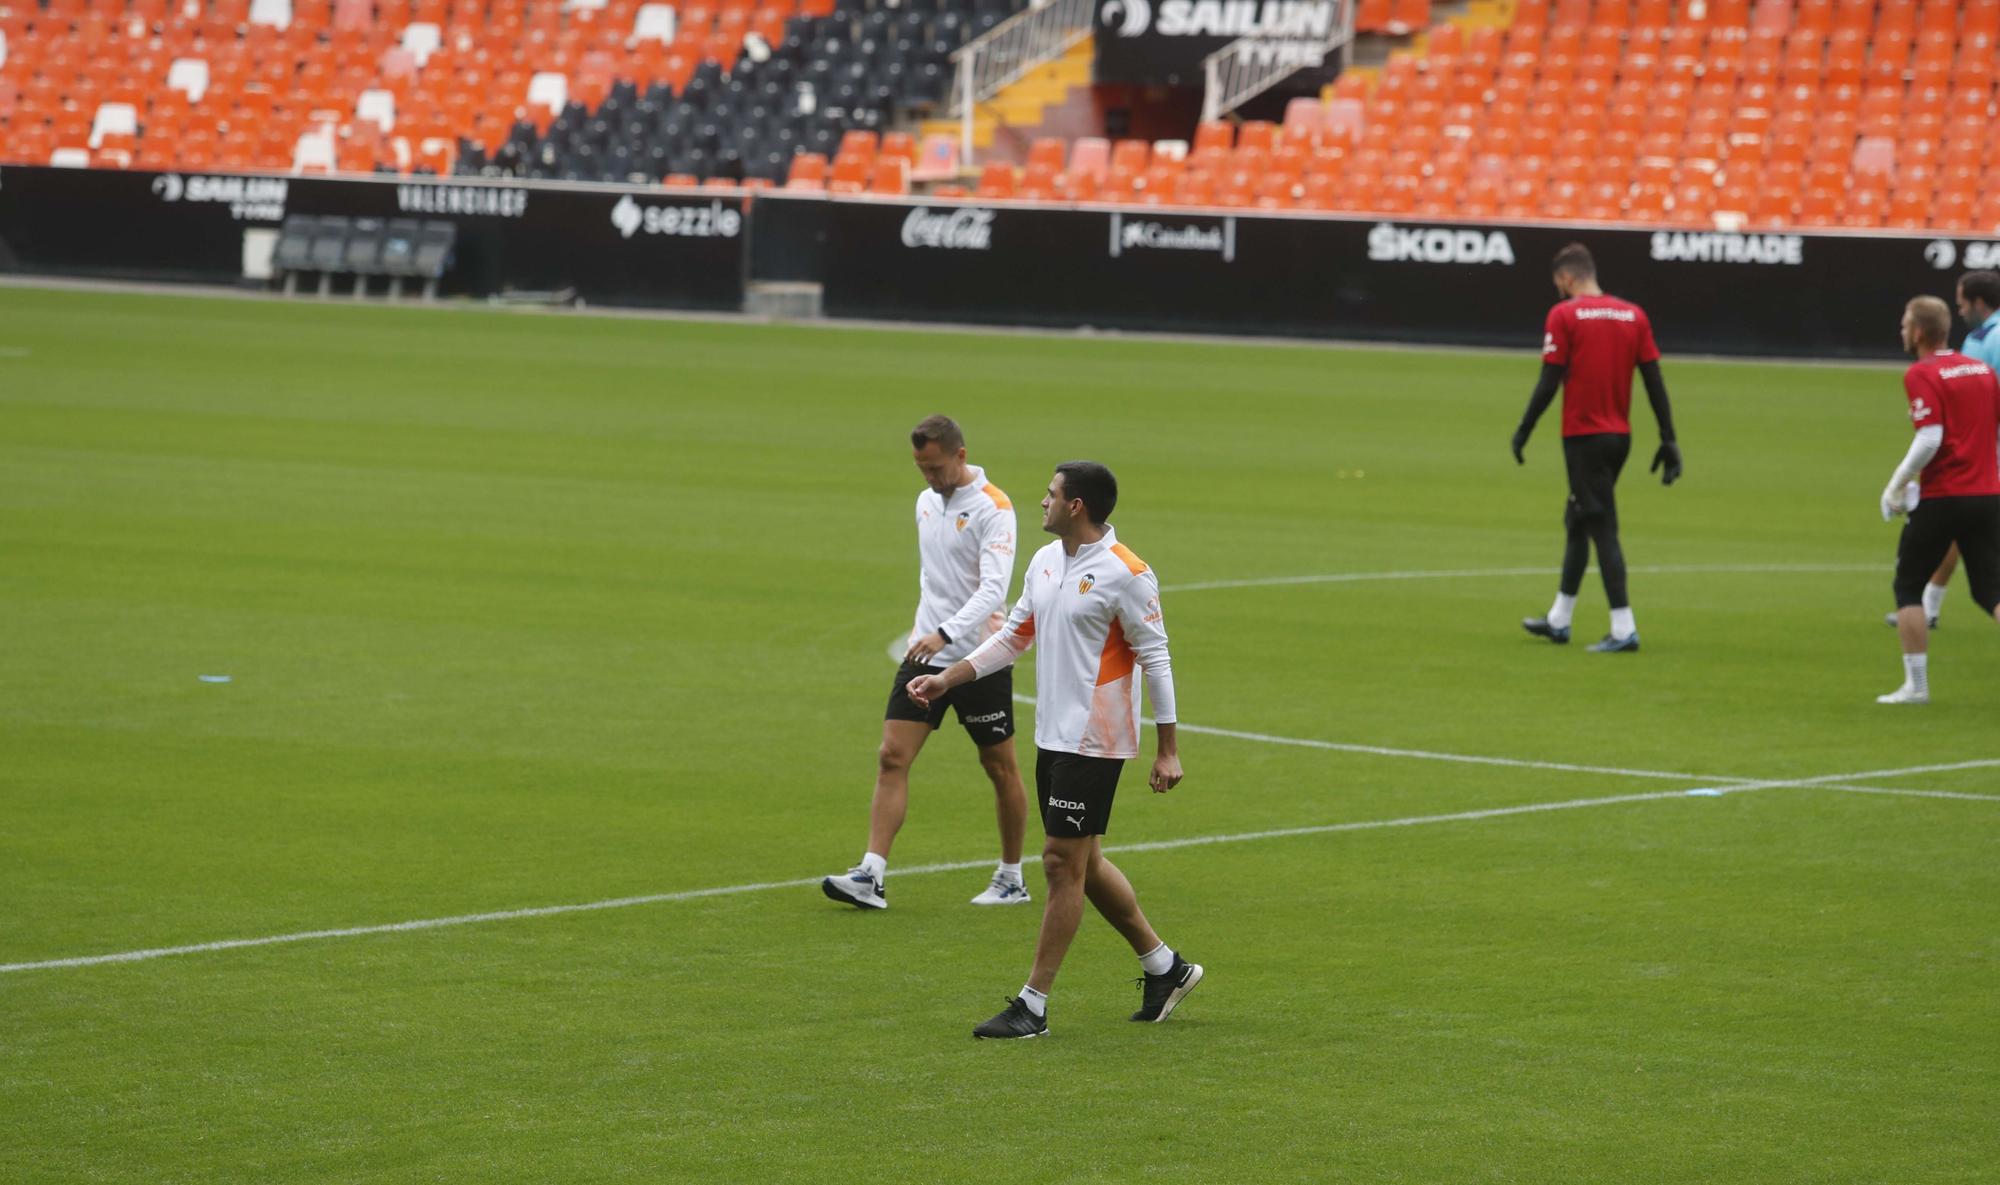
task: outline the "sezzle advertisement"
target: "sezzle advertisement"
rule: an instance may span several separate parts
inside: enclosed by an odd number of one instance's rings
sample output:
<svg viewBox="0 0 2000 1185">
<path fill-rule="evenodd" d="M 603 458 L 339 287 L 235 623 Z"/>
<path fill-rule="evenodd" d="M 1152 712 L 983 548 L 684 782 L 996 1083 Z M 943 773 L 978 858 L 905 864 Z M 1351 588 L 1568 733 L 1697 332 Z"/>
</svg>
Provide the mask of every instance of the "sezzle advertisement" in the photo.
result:
<svg viewBox="0 0 2000 1185">
<path fill-rule="evenodd" d="M 589 303 L 732 310 L 742 307 L 748 232 L 747 203 L 740 195 L 687 197 L 610 187 L 547 186 L 467 178 L 428 180 L 388 177 L 295 177 L 8 166 L 0 183 L 0 271 L 232 284 L 244 276 L 247 234 L 273 235 L 288 218 L 306 216 L 450 223 L 457 229 L 453 265 L 442 280 L 444 295 L 569 291 Z"/>
</svg>

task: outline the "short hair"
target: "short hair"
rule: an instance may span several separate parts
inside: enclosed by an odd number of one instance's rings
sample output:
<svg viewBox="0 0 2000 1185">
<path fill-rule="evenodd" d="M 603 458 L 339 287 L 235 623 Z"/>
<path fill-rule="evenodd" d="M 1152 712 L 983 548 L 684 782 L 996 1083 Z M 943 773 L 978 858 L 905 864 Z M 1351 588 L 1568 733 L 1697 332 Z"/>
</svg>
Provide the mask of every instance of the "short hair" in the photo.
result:
<svg viewBox="0 0 2000 1185">
<path fill-rule="evenodd" d="M 1923 341 L 1942 343 L 1948 338 L 1951 322 L 1950 310 L 1941 298 L 1926 295 L 1913 298 L 1906 307 L 1913 325 Z"/>
<path fill-rule="evenodd" d="M 1118 494 L 1116 477 L 1105 465 L 1091 461 L 1071 461 L 1056 465 L 1055 472 L 1063 480 L 1063 491 L 1067 498 L 1081 500 L 1092 523 L 1101 525 L 1108 521 L 1116 505 Z"/>
<path fill-rule="evenodd" d="M 1958 281 L 1959 289 L 1968 301 L 1977 301 L 1992 309 L 2000 309 L 2000 272 L 1989 270 L 1977 270 L 1965 273 Z"/>
<path fill-rule="evenodd" d="M 1571 243 L 1557 252 L 1552 262 L 1552 274 L 1567 274 L 1580 279 L 1595 279 L 1597 272 L 1593 257 L 1587 247 L 1580 243 Z"/>
<path fill-rule="evenodd" d="M 936 442 L 946 453 L 954 453 L 965 446 L 964 436 L 958 424 L 948 416 L 932 415 L 921 421 L 911 432 L 912 448 L 922 449 L 926 444 Z"/>
</svg>

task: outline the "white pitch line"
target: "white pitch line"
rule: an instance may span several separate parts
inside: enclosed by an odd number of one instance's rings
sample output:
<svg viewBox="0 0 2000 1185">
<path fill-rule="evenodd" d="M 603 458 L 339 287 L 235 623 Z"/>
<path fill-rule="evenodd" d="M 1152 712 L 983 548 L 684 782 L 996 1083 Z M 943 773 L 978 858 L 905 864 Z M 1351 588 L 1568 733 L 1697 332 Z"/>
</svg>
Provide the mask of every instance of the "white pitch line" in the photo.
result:
<svg viewBox="0 0 2000 1185">
<path fill-rule="evenodd" d="M 0 974 L 145 961 L 159 958 L 301 942 L 423 930 L 614 909 L 811 886 L 823 878 L 813 877 L 616 898 L 591 902 L 487 912 L 378 925 L 316 930 L 289 934 L 0 965 Z M 1676 790 L 1527 804 L 1425 815 L 1193 837 L 1107 846 L 1110 853 L 1165 851 L 1190 847 L 1475 820 L 1694 796 L 1694 791 Z M 1919 773 L 2000 766 L 2000 759 L 1784 780 L 1744 781 L 1705 789 L 1715 796 L 1797 786 L 1824 786 L 1853 779 L 1871 779 Z M 988 859 L 916 866 L 899 870 L 901 876 L 987 868 Z M 1032 855 L 1023 862 L 1038 862 Z"/>
<path fill-rule="evenodd" d="M 1749 783 L 1758 779 L 1668 771 L 1600 766 L 1420 750 L 1290 737 L 1191 724 L 1182 721 L 1177 726 L 1181 731 L 1260 743 L 1375 756 L 1393 757 L 1441 762 L 1661 780 L 1727 783 Z M 1034 697 L 1016 694 L 1014 701 L 1032 706 L 1037 702 Z M 1157 723 L 1147 716 L 1143 723 Z"/>
<path fill-rule="evenodd" d="M 2000 802 L 2000 795 L 1936 790 L 1832 784 L 1823 784 L 1815 788 L 1851 793 L 1974 801 Z"/>
<path fill-rule="evenodd" d="M 145 961 L 159 958 L 310 941 L 406 932 L 624 908 L 817 885 L 821 876 L 617 898 L 592 902 L 502 910 L 383 924 L 318 930 L 68 958 L 0 964 L 0 973 L 8 973 Z M 1142 852 L 1293 836 L 1461 821 L 1685 796 L 1684 792 L 1655 792 L 1642 794 L 1583 799 L 1380 820 L 1372 820 L 1277 830 L 1203 836 L 1105 847 L 1106 852 Z M 897 875 L 906 876 L 989 868 L 991 859 L 902 867 Z M 1039 856 L 1028 855 L 1023 863 L 1039 863 Z"/>
<path fill-rule="evenodd" d="M 1559 574 L 1557 569 L 1546 567 L 1354 572 L 1209 581 L 1166 586 L 1161 591 L 1172 593 L 1227 589 L 1439 579 L 1462 579 L 1496 577 L 1552 576 Z M 1762 565 L 1740 564 L 1688 565 L 1643 565 L 1630 567 L 1629 571 L 1638 574 L 1811 574 L 1880 572 L 1886 570 L 1883 564 L 1797 564 Z"/>
<path fill-rule="evenodd" d="M 1713 775 L 1472 755 L 1297 738 L 1182 723 L 1178 726 L 1181 731 L 1263 743 L 1367 755 L 1404 758 L 1453 763 L 1593 774 L 1644 779 L 1727 783 L 1732 784 L 1748 783 L 1755 780 Z"/>
<path fill-rule="evenodd" d="M 1721 779 L 1721 784 L 1700 788 L 1722 792 L 1781 787 L 1832 788 L 1840 784 L 1927 773 L 1959 771 L 2000 767 L 2000 758 L 1867 771 L 1771 781 L 1760 780 L 1748 782 L 1737 779 Z"/>
</svg>

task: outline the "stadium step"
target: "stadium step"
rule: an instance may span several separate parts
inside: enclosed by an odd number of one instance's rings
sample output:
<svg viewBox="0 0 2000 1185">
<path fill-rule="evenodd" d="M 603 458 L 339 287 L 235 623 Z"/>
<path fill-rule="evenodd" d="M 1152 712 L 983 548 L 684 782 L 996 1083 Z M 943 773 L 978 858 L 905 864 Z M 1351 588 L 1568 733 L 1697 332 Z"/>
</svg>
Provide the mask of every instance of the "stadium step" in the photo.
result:
<svg viewBox="0 0 2000 1185">
<path fill-rule="evenodd" d="M 1024 131 L 1040 126 L 1047 110 L 1064 102 L 1075 88 L 1090 86 L 1094 63 L 1094 45 L 1086 38 L 1057 59 L 1038 67 L 1004 89 L 987 102 L 980 105 L 975 115 L 973 143 L 977 150 L 990 150 L 1001 128 Z M 923 122 L 922 132 L 957 135 L 961 128 L 957 119 L 936 119 Z"/>
</svg>

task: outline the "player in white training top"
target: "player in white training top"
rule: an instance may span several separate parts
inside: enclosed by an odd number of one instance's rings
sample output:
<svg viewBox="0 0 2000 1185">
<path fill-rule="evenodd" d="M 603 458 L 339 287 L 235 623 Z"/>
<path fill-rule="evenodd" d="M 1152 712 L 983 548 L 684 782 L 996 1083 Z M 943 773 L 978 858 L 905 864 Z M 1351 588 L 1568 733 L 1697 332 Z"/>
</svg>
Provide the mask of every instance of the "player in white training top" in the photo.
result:
<svg viewBox="0 0 2000 1185">
<path fill-rule="evenodd" d="M 914 460 L 929 487 L 918 496 L 914 516 L 920 551 L 920 599 L 901 668 L 896 674 L 885 717 L 871 808 L 868 847 L 860 863 L 848 872 L 824 878 L 821 888 L 829 899 L 867 909 L 886 909 L 886 860 L 907 812 L 909 768 L 931 733 L 941 726 L 949 706 L 978 749 L 979 760 L 995 789 L 1002 858 L 988 887 L 971 901 L 977 905 L 1017 905 L 1030 899 L 1020 872 L 1025 821 L 1025 795 L 1015 753 L 1011 671 L 1002 670 L 927 704 L 916 704 L 905 691 L 912 678 L 942 669 L 968 654 L 996 628 L 1011 579 L 1016 546 L 1016 518 L 1010 501 L 979 467 L 967 464 L 962 430 L 951 418 L 940 415 L 927 418 L 911 432 Z"/>
<path fill-rule="evenodd" d="M 967 685 L 1005 670 L 1032 646 L 1038 646 L 1036 723 L 1038 803 L 1046 838 L 1042 859 L 1048 894 L 1030 978 L 1004 1011 L 973 1029 L 980 1038 L 1031 1038 L 1047 1034 L 1047 994 L 1078 928 L 1085 898 L 1131 945 L 1144 969 L 1142 1006 L 1132 1021 L 1163 1022 L 1202 978 L 1203 970 L 1166 945 L 1151 928 L 1125 875 L 1103 856 L 1102 844 L 1123 762 L 1138 756 L 1141 719 L 1138 680 L 1143 679 L 1156 722 L 1157 744 L 1148 784 L 1159 794 L 1176 786 L 1184 777 L 1177 751 L 1175 693 L 1157 578 L 1148 565 L 1119 541 L 1108 520 L 1117 500 L 1116 479 L 1101 463 L 1082 461 L 1059 464 L 1043 502 L 1043 528 L 1059 539 L 1038 551 L 1024 574 L 1022 595 L 999 633 L 941 673 L 918 676 L 907 689 L 917 703 L 935 702 Z"/>
</svg>

